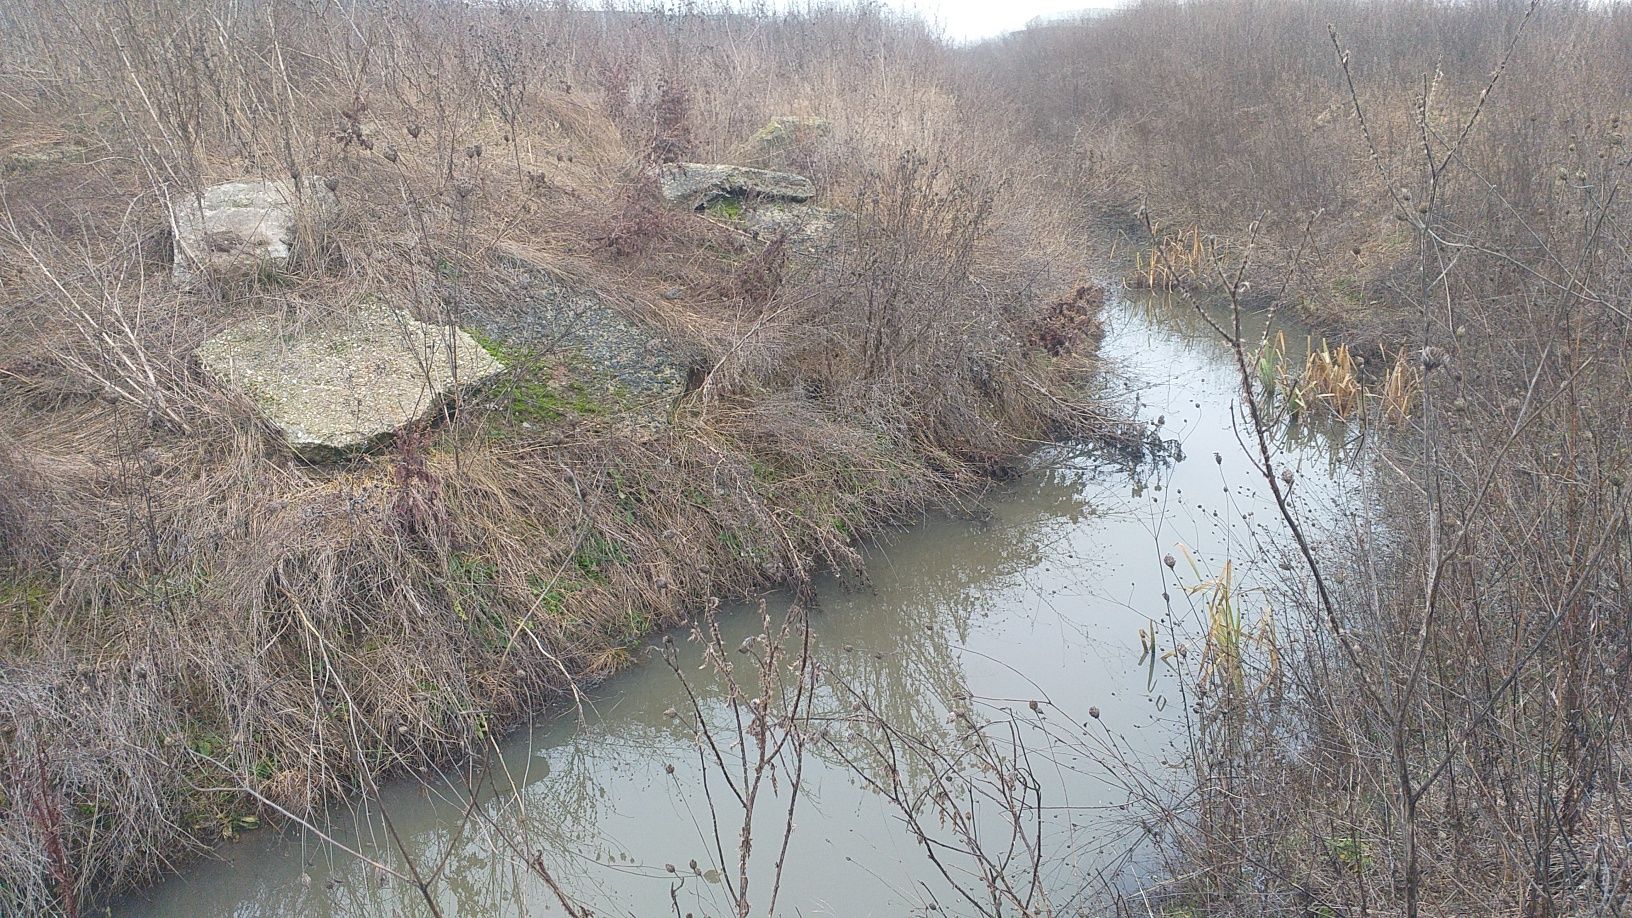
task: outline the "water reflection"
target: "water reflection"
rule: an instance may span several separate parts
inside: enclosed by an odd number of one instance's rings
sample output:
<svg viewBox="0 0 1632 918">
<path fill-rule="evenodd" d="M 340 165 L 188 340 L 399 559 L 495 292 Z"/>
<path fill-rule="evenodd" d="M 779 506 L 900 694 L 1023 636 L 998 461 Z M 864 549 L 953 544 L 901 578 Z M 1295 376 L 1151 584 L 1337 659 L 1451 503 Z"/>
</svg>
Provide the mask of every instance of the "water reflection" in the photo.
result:
<svg viewBox="0 0 1632 918">
<path fill-rule="evenodd" d="M 901 813 L 867 786 L 882 775 L 845 733 L 857 730 L 851 692 L 891 727 L 935 749 L 968 751 L 967 726 L 953 712 L 1005 727 L 1040 779 L 1043 884 L 1058 905 L 1091 895 L 1120 864 L 1138 833 L 1122 807 L 1133 798 L 1183 793 L 1183 774 L 1166 765 L 1184 759 L 1188 704 L 1176 671 L 1142 649 L 1141 628 L 1168 649 L 1201 633 L 1200 614 L 1180 587 L 1190 574 L 1160 561 L 1183 545 L 1206 576 L 1229 558 L 1239 566 L 1248 603 L 1275 529 L 1272 508 L 1239 438 L 1234 362 L 1205 322 L 1187 304 L 1115 303 L 1105 352 L 1121 362 L 1129 389 L 1183 459 L 1130 468 L 1089 452 L 1056 449 L 1038 456 L 1036 469 L 992 495 L 978 518 L 933 521 L 872 546 L 867 582 L 825 580 L 810 611 L 816 658 L 828 675 L 819 713 L 833 722 L 832 745 L 811 744 L 781 894 L 780 914 L 856 918 L 928 914 L 928 903 L 956 904 L 955 892 L 903 827 Z M 739 810 L 696 746 L 678 682 L 660 661 L 634 668 L 590 692 L 582 704 L 500 744 L 482 774 L 474 801 L 462 772 L 394 785 L 378 801 L 338 815 L 325 830 L 343 844 L 406 874 L 393 830 L 423 873 L 437 872 L 436 902 L 445 915 L 564 914 L 535 863 L 598 915 L 729 914 Z M 259 832 L 118 911 L 130 915 L 361 915 L 430 913 L 414 887 L 295 829 L 282 838 Z M 1341 428 L 1284 424 L 1276 444 L 1299 477 L 1296 499 L 1312 507 L 1334 488 L 1352 444 Z M 789 786 L 783 778 L 756 817 L 760 851 L 749 890 L 763 909 Z M 729 726 L 736 715 L 692 643 L 675 634 L 709 722 Z M 728 647 L 759 633 L 759 618 L 749 606 L 720 618 Z M 903 769 L 907 784 L 923 788 L 934 770 L 922 757 Z M 1262 334 L 1261 316 L 1245 316 L 1250 335 Z M 788 600 L 771 596 L 770 613 L 780 616 Z M 1000 818 L 988 805 L 975 819 Z"/>
</svg>

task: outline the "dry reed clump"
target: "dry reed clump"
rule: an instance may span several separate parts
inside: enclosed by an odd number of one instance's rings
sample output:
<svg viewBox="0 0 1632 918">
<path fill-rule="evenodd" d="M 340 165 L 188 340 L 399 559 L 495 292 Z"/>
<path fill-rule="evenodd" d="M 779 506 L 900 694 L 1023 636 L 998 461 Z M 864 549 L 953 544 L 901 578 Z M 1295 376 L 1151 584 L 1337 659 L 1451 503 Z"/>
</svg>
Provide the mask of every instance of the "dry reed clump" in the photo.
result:
<svg viewBox="0 0 1632 918">
<path fill-rule="evenodd" d="M 183 853 L 254 826 L 275 807 L 304 815 L 330 797 L 471 749 L 508 724 L 633 659 L 642 638 L 718 596 L 807 583 L 817 569 L 860 567 L 859 536 L 964 496 L 1032 442 L 1099 422 L 1078 386 L 1093 360 L 1080 331 L 1091 322 L 1091 296 L 1048 320 L 1034 304 L 1080 275 L 1060 207 L 1014 182 L 1036 159 L 989 126 L 1004 107 L 958 94 L 945 49 L 919 28 L 867 9 L 759 18 L 598 13 L 562 7 L 462 7 L 402 0 L 366 10 L 216 2 L 23 4 L 0 11 L 5 79 L 0 145 L 11 151 L 53 124 L 84 152 L 9 170 L 2 184 L 0 394 L 0 738 L 0 910 L 73 912 L 89 895 L 152 879 Z M 525 308 L 524 293 L 490 265 L 517 250 L 551 263 L 700 355 L 700 386 L 656 432 L 623 424 L 616 399 L 573 388 L 548 350 L 513 365 L 511 379 L 373 453 L 327 467 L 296 462 L 248 406 L 204 378 L 189 356 L 200 341 L 238 320 L 272 312 L 301 323 L 368 301 L 392 302 L 429 321 L 460 325 L 475 307 Z M 730 151 L 770 117 L 819 105 L 837 128 L 818 170 L 826 200 L 856 213 L 855 227 L 828 259 L 794 258 L 717 221 L 631 202 L 644 164 Z M 308 214 L 297 257 L 286 266 L 184 288 L 169 272 L 169 216 L 207 184 L 247 174 L 323 183 L 341 202 L 337 219 Z M 1038 321 L 1066 320 L 1067 348 L 1027 341 Z"/>
<path fill-rule="evenodd" d="M 1187 231 L 1170 232 L 1155 230 L 1150 252 L 1135 252 L 1133 269 L 1125 275 L 1124 284 L 1133 289 L 1171 290 L 1204 288 L 1215 284 L 1214 268 L 1219 262 L 1217 240 L 1203 237 L 1199 227 L 1193 226 Z"/>
</svg>

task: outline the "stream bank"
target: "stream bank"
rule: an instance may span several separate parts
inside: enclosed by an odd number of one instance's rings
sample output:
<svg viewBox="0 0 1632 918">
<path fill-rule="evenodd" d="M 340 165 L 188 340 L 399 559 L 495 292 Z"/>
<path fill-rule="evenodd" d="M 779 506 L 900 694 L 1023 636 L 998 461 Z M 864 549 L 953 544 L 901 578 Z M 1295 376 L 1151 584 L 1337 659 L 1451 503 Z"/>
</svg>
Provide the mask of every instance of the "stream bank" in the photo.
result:
<svg viewBox="0 0 1632 918">
<path fill-rule="evenodd" d="M 948 714 L 966 704 L 987 720 L 1011 720 L 1044 751 L 1041 885 L 1057 905 L 1079 906 L 1108 891 L 1137 885 L 1144 868 L 1138 811 L 1184 799 L 1189 730 L 1186 669 L 1162 653 L 1196 642 L 1205 626 L 1184 588 L 1232 563 L 1246 604 L 1252 605 L 1276 525 L 1268 498 L 1234 435 L 1235 377 L 1227 352 L 1186 305 L 1138 297 L 1110 302 L 1103 355 L 1173 449 L 1172 462 L 1129 468 L 1082 449 L 1049 448 L 1018 479 L 998 487 L 977 518 L 934 520 L 869 547 L 867 583 L 819 578 L 812 620 L 815 659 L 895 723 L 922 736 L 946 735 Z M 418 861 L 447 857 L 448 878 L 436 891 L 445 914 L 548 914 L 554 896 L 509 846 L 520 837 L 574 897 L 603 914 L 652 915 L 680 906 L 698 915 L 727 913 L 733 864 L 712 842 L 707 766 L 674 709 L 684 697 L 674 674 L 650 658 L 588 692 L 581 714 L 550 717 L 498 744 L 497 768 L 514 790 L 480 800 L 485 819 L 459 829 L 468 802 L 454 784 L 397 782 L 377 800 L 333 812 L 324 833 L 385 863 L 401 863 L 380 816 L 384 811 Z M 934 870 L 890 806 L 837 757 L 811 753 L 780 895 L 787 914 L 848 916 L 923 914 L 930 904 L 956 901 L 951 884 Z M 360 914 L 425 909 L 412 888 L 298 830 L 251 833 L 209 862 L 114 909 L 123 915 Z M 1320 431 L 1285 431 L 1284 447 L 1311 502 L 1342 479 L 1344 446 Z M 750 606 L 719 617 L 729 647 L 758 633 L 760 621 Z M 723 685 L 699 675 L 695 687 L 707 718 L 729 716 Z M 699 651 L 676 633 L 677 643 L 694 671 Z M 717 815 L 729 834 L 741 813 L 724 806 Z M 1171 554 L 1192 557 L 1196 570 L 1162 563 Z M 752 888 L 767 890 L 771 871 L 760 866 Z M 1152 632 L 1159 652 L 1143 652 Z"/>
</svg>

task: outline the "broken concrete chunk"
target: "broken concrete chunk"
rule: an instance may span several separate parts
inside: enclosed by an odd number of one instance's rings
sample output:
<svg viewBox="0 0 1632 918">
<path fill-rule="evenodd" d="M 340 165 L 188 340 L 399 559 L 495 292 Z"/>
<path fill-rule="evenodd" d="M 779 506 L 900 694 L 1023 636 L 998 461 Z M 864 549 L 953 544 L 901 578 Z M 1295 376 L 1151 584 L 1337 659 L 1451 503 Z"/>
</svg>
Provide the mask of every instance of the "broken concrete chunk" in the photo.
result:
<svg viewBox="0 0 1632 918">
<path fill-rule="evenodd" d="M 831 138 L 833 131 L 832 122 L 820 117 L 779 116 L 773 118 L 749 140 L 737 158 L 740 162 L 760 168 L 785 170 L 805 167 L 817 154 L 824 142 Z"/>
<path fill-rule="evenodd" d="M 801 202 L 808 201 L 816 195 L 814 185 L 808 178 L 795 174 L 723 164 L 680 163 L 663 166 L 658 173 L 659 187 L 666 201 L 694 209 L 700 209 L 717 200 L 728 198 Z"/>
<path fill-rule="evenodd" d="M 822 255 L 831 253 L 836 247 L 840 233 L 853 222 L 853 216 L 847 211 L 808 204 L 786 203 L 773 203 L 749 208 L 741 216 L 742 225 L 766 243 L 779 236 L 785 236 L 787 248 L 796 253 L 806 255 Z"/>
<path fill-rule="evenodd" d="M 337 206 L 332 193 L 315 182 L 304 200 L 292 182 L 280 180 L 244 179 L 211 186 L 196 197 L 185 197 L 176 204 L 175 275 L 179 281 L 192 280 L 199 272 L 250 273 L 266 266 L 281 267 L 289 261 L 303 215 L 320 220 Z"/>
<path fill-rule="evenodd" d="M 330 459 L 368 448 L 404 426 L 429 419 L 445 401 L 500 374 L 504 367 L 468 334 L 456 328 L 419 322 L 402 310 L 370 304 L 352 312 L 297 324 L 273 315 L 235 325 L 205 342 L 196 350 L 203 368 L 220 382 L 241 389 L 281 433 L 295 453 L 312 460 Z"/>
</svg>

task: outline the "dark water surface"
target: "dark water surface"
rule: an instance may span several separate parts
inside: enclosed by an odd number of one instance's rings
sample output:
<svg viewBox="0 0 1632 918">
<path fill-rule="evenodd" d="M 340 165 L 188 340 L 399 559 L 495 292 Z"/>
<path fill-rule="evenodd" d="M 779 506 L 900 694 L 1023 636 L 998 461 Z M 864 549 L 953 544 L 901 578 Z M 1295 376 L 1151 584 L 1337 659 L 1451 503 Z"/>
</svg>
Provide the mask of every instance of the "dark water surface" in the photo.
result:
<svg viewBox="0 0 1632 918">
<path fill-rule="evenodd" d="M 858 689 L 891 723 L 925 736 L 950 733 L 949 706 L 966 704 L 983 719 L 1015 717 L 1042 786 L 1045 885 L 1060 914 L 1097 914 L 1092 897 L 1108 887 L 1137 885 L 1143 872 L 1128 785 L 1134 773 L 1144 795 L 1179 794 L 1185 786 L 1188 699 L 1199 651 L 1179 663 L 1142 654 L 1141 629 L 1155 630 L 1161 652 L 1197 642 L 1204 629 L 1197 603 L 1182 590 L 1235 561 L 1244 617 L 1257 620 L 1267 600 L 1251 584 L 1268 581 L 1262 543 L 1281 527 L 1236 432 L 1238 383 L 1226 349 L 1185 305 L 1126 301 L 1111 304 L 1105 350 L 1146 417 L 1183 449 L 1182 462 L 1130 470 L 1083 453 L 1051 449 L 1030 473 L 989 495 L 972 519 L 930 521 L 871 547 L 868 584 L 823 581 L 812 620 L 816 657 L 827 670 Z M 437 902 L 448 916 L 565 914 L 544 882 L 520 860 L 537 852 L 568 892 L 599 915 L 663 916 L 733 914 L 726 882 L 734 874 L 739 814 L 716 773 L 709 775 L 727 864 L 720 863 L 693 732 L 666 711 L 686 707 L 674 672 L 655 658 L 592 690 L 581 718 L 570 711 L 501 742 L 497 783 L 520 792 L 482 795 L 482 820 L 465 820 L 468 802 L 454 786 L 437 790 L 399 781 L 378 802 L 335 811 L 324 830 L 346 845 L 387 863 L 402 863 L 378 815 L 382 806 L 420 864 L 447 858 Z M 813 749 L 808 756 L 777 914 L 849 918 L 960 913 L 954 893 L 887 802 L 871 792 L 837 756 Z M 117 914 L 210 916 L 429 914 L 415 889 L 297 829 L 253 832 L 182 875 L 114 909 Z M 1283 435 L 1280 462 L 1296 470 L 1301 498 L 1316 506 L 1341 477 L 1340 444 L 1324 433 Z M 753 885 L 754 914 L 764 914 L 787 798 L 784 780 L 761 805 Z M 700 651 L 676 634 L 710 718 L 727 718 L 720 687 L 696 669 Z M 722 615 L 727 647 L 759 632 L 758 615 L 748 606 Z"/>
</svg>

